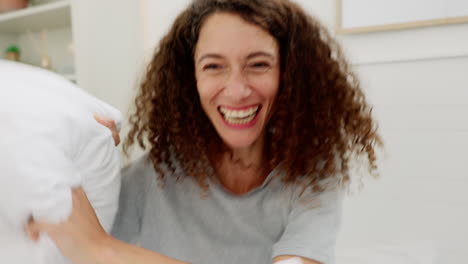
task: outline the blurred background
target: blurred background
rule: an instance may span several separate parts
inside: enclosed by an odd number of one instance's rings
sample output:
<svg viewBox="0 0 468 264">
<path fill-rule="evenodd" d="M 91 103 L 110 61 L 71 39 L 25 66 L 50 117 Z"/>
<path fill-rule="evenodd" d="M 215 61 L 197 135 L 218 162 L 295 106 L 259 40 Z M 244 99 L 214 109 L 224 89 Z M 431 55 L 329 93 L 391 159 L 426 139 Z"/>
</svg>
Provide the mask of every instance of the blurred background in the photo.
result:
<svg viewBox="0 0 468 264">
<path fill-rule="evenodd" d="M 381 177 L 376 180 L 367 180 L 362 191 L 351 194 L 345 201 L 342 229 L 337 246 L 337 264 L 370 263 L 416 264 L 423 263 L 468 263 L 468 116 L 468 13 L 468 0 L 395 1 L 371 0 L 295 0 L 321 20 L 339 40 L 360 78 L 368 99 L 374 108 L 386 146 L 384 158 L 380 163 Z M 155 0 L 35 0 L 4 4 L 10 0 L 0 0 L 0 50 L 6 58 L 51 69 L 67 78 L 92 94 L 126 113 L 144 72 L 145 66 L 159 40 L 165 33 L 175 17 L 190 1 L 186 0 L 159 1 Z M 452 14 L 445 4 L 452 4 Z M 128 130 L 124 125 L 122 136 Z"/>
</svg>

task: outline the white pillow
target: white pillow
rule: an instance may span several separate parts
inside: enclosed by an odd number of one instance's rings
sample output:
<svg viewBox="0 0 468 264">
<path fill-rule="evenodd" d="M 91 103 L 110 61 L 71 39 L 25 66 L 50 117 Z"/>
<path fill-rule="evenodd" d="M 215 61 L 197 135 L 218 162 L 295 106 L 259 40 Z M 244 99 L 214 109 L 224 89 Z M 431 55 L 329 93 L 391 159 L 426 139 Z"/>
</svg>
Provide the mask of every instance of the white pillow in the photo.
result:
<svg viewBox="0 0 468 264">
<path fill-rule="evenodd" d="M 33 216 L 37 220 L 55 223 L 67 219 L 71 211 L 71 189 L 81 185 L 89 198 L 103 227 L 109 232 L 117 209 L 120 184 L 120 163 L 118 150 L 115 148 L 111 132 L 93 119 L 93 114 L 111 118 L 119 125 L 122 115 L 115 109 L 91 96 L 60 76 L 45 70 L 22 64 L 0 60 L 0 263 L 56 264 L 69 263 L 59 252 L 48 236 L 42 235 L 38 243 L 29 241 L 24 232 L 24 227 L 29 217 Z"/>
</svg>

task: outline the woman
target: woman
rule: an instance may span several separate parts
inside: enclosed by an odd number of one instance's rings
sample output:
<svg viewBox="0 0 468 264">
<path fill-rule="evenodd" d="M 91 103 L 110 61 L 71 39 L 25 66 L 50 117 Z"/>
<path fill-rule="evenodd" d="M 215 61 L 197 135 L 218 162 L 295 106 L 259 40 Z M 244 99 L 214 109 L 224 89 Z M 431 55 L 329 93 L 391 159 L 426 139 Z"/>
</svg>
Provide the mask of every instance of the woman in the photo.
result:
<svg viewBox="0 0 468 264">
<path fill-rule="evenodd" d="M 298 6 L 287 0 L 195 0 L 176 20 L 169 32 L 162 40 L 153 58 L 136 101 L 136 110 L 130 119 L 132 128 L 124 146 L 126 150 L 136 141 L 149 149 L 148 155 L 125 170 L 118 213 L 111 237 L 102 230 L 82 190 L 74 191 L 74 209 L 69 221 L 58 226 L 32 223 L 30 229 L 33 234 L 43 230 L 52 237 L 65 255 L 77 263 L 270 263 L 297 257 L 304 263 L 332 263 L 334 247 L 340 218 L 342 193 L 349 181 L 348 168 L 353 157 L 365 156 L 370 173 L 376 172 L 374 145 L 381 142 L 358 82 L 346 63 L 338 46 L 325 29 Z M 139 244 L 142 248 L 127 243 Z"/>
</svg>

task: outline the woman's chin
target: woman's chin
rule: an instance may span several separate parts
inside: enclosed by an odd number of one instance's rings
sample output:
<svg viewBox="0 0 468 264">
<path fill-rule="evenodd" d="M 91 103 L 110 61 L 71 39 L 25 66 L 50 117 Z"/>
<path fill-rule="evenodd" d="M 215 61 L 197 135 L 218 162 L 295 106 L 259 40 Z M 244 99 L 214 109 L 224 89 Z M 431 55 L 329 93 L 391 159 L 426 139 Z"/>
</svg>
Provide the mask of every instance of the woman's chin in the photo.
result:
<svg viewBox="0 0 468 264">
<path fill-rule="evenodd" d="M 233 128 L 229 127 L 222 123 L 218 125 L 216 130 L 226 146 L 227 146 L 231 149 L 242 149 L 247 148 L 254 145 L 262 135 L 262 122 L 258 122 L 255 126 L 248 128 Z"/>
<path fill-rule="evenodd" d="M 231 149 L 244 149 L 249 147 L 253 145 L 258 137 L 249 137 L 235 136 L 237 137 L 223 138 L 223 140 L 224 144 L 228 146 Z"/>
</svg>

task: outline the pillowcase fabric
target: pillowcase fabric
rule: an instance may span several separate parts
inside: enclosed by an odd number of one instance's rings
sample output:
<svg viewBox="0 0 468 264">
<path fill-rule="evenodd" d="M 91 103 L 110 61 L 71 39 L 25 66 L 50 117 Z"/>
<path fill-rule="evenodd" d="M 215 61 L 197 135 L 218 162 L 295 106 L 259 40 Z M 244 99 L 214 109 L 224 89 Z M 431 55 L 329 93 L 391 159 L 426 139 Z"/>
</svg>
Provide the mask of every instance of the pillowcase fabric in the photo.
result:
<svg viewBox="0 0 468 264">
<path fill-rule="evenodd" d="M 48 235 L 42 234 L 38 242 L 30 241 L 23 230 L 30 216 L 39 221 L 56 223 L 66 220 L 70 214 L 72 205 L 71 190 L 82 185 L 100 221 L 107 232 L 111 228 L 117 209 L 120 184 L 120 158 L 109 129 L 94 121 L 93 114 L 112 119 L 120 126 L 121 116 L 119 111 L 88 94 L 64 78 L 52 72 L 26 65 L 0 59 L 0 263 L 58 264 L 71 262 L 62 256 Z"/>
</svg>

